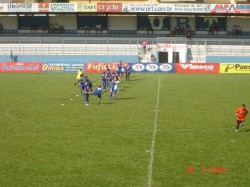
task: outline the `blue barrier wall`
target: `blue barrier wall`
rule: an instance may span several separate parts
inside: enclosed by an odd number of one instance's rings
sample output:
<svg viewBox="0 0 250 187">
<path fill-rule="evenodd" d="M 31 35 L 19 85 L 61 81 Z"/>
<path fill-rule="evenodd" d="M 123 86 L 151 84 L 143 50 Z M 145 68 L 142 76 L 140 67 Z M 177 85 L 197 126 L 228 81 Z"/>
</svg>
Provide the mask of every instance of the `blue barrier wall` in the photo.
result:
<svg viewBox="0 0 250 187">
<path fill-rule="evenodd" d="M 138 62 L 138 56 L 119 56 L 121 55 L 113 56 L 79 56 L 71 55 L 73 56 L 67 55 L 69 56 L 63 55 L 46 55 L 42 56 L 38 55 L 19 55 L 18 58 L 18 62 L 46 62 L 44 63 L 53 62 L 61 63 L 72 62 L 100 62 L 98 61 L 105 62 L 119 62 L 120 60 L 124 62 Z M 2 55 L 4 56 L 0 56 L 0 61 L 2 62 L 6 62 L 10 61 L 10 56 L 8 55 Z"/>
<path fill-rule="evenodd" d="M 250 63 L 250 57 L 246 56 L 207 56 L 206 58 L 206 62 L 209 63 Z"/>
</svg>

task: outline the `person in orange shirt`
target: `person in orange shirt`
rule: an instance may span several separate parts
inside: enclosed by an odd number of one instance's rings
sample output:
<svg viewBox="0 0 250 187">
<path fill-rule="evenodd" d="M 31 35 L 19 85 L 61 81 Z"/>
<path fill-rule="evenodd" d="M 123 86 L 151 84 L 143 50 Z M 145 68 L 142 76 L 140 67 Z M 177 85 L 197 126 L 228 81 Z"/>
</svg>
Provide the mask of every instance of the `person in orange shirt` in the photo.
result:
<svg viewBox="0 0 250 187">
<path fill-rule="evenodd" d="M 242 104 L 242 106 L 236 109 L 235 114 L 236 112 L 237 119 L 236 128 L 236 132 L 238 132 L 239 128 L 239 127 L 244 125 L 245 119 L 248 113 L 248 109 L 247 111 L 246 106 L 245 104 Z"/>
</svg>

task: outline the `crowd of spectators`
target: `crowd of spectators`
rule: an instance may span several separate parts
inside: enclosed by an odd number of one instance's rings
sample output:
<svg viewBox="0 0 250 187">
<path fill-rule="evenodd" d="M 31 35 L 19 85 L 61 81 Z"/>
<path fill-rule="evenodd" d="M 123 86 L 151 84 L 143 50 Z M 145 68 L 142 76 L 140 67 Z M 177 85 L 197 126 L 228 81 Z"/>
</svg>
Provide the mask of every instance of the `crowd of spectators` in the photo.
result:
<svg viewBox="0 0 250 187">
<path fill-rule="evenodd" d="M 102 33 L 103 29 L 104 29 L 102 25 L 100 24 L 98 24 L 94 27 L 92 27 L 88 25 L 86 25 L 80 28 L 81 29 L 85 31 L 85 33 L 90 33 L 91 30 L 95 30 L 97 34 L 98 32 L 101 33 Z"/>
<path fill-rule="evenodd" d="M 57 23 L 57 22 L 55 23 L 49 23 L 49 25 L 48 26 L 40 27 L 36 27 L 38 26 L 34 24 L 29 28 L 31 32 L 37 33 L 35 32 L 38 30 L 42 30 L 42 33 L 54 33 L 58 32 L 63 33 L 64 31 L 64 26 Z M 191 28 L 189 24 L 186 24 L 182 25 L 178 25 L 173 29 L 175 30 L 171 30 L 168 36 L 173 37 L 180 35 L 184 35 L 188 38 L 191 39 L 194 32 Z M 102 33 L 103 29 L 104 29 L 101 24 L 98 24 L 93 27 L 91 27 L 88 25 L 86 25 L 80 28 L 80 29 L 85 30 L 85 33 L 90 33 L 90 30 L 95 30 L 97 34 L 98 32 L 101 33 Z M 242 30 L 240 26 L 235 24 L 230 32 L 230 30 L 227 30 L 227 34 L 230 35 L 246 35 L 247 32 L 242 32 Z M 208 34 L 211 35 L 218 34 L 219 29 L 218 24 L 217 24 L 213 22 L 213 23 L 209 25 L 208 30 Z M 153 30 L 153 28 L 151 22 L 148 26 L 147 30 L 147 34 L 151 33 L 152 35 L 154 31 Z M 1 33 L 5 32 L 3 24 L 0 21 L 0 33 Z"/>
<path fill-rule="evenodd" d="M 64 26 L 63 25 L 59 25 L 56 21 L 56 23 L 50 23 L 49 28 L 49 30 L 47 31 L 52 32 L 63 32 L 64 30 Z"/>
<path fill-rule="evenodd" d="M 177 25 L 175 28 L 174 33 L 171 33 L 171 35 L 176 35 L 174 34 L 181 35 L 186 35 L 187 38 L 191 39 L 192 37 L 192 32 L 191 28 L 189 24 L 184 25 L 186 26 L 182 25 Z"/>
<path fill-rule="evenodd" d="M 242 31 L 239 25 L 234 25 L 233 29 L 231 30 L 233 31 L 235 35 L 241 35 L 242 33 Z"/>
<path fill-rule="evenodd" d="M 58 23 L 50 23 L 49 26 L 40 27 L 36 27 L 38 26 L 34 24 L 30 26 L 31 34 L 32 32 L 36 33 L 37 30 L 42 30 L 42 33 L 46 33 L 51 32 L 49 33 L 58 32 L 63 32 L 64 30 L 64 29 L 63 25 L 59 25 Z"/>
</svg>

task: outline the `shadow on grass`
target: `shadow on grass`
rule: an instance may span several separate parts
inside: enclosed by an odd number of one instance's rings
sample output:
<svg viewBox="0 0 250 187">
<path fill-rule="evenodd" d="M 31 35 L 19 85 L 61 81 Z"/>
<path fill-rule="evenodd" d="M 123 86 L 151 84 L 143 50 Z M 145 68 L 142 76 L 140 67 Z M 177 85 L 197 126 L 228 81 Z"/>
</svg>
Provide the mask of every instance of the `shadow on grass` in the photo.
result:
<svg viewBox="0 0 250 187">
<path fill-rule="evenodd" d="M 240 129 L 242 130 L 238 132 L 250 132 L 250 129 Z"/>
<path fill-rule="evenodd" d="M 131 78 L 131 79 L 127 81 L 125 80 L 124 82 L 137 81 L 142 80 L 139 78 Z"/>
<path fill-rule="evenodd" d="M 137 98 L 133 98 L 129 97 L 131 98 L 117 98 L 112 100 L 126 100 L 135 99 Z"/>
<path fill-rule="evenodd" d="M 118 92 L 122 91 L 122 92 L 126 90 L 123 88 L 118 90 L 120 91 Z M 127 88 L 127 87 L 126 86 L 126 88 Z"/>
<path fill-rule="evenodd" d="M 110 105 L 115 103 L 112 102 L 106 102 L 104 103 L 100 104 L 102 105 Z"/>
</svg>

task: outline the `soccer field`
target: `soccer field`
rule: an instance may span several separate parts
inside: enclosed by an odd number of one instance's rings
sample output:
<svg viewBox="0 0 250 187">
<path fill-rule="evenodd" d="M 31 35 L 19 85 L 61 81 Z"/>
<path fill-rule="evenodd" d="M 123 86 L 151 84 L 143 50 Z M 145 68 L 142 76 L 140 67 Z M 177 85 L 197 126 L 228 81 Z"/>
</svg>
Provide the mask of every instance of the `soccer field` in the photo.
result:
<svg viewBox="0 0 250 187">
<path fill-rule="evenodd" d="M 85 106 L 77 88 L 74 84 L 76 78 L 76 74 L 23 74 L 1 73 L 0 78 L 0 91 L 1 95 L 0 114 L 0 186 L 38 186 L 125 187 L 212 186 L 238 186 L 250 186 L 250 180 L 250 119 L 246 119 L 246 124 L 239 132 L 235 132 L 236 117 L 234 111 L 244 102 L 249 107 L 250 75 L 220 75 L 133 73 L 130 81 L 122 81 L 120 87 L 117 98 L 109 101 L 107 91 L 102 96 L 102 104 L 98 106 L 96 96 L 90 96 L 90 105 Z M 101 84 L 101 74 L 88 74 L 94 84 L 94 88 Z"/>
</svg>

